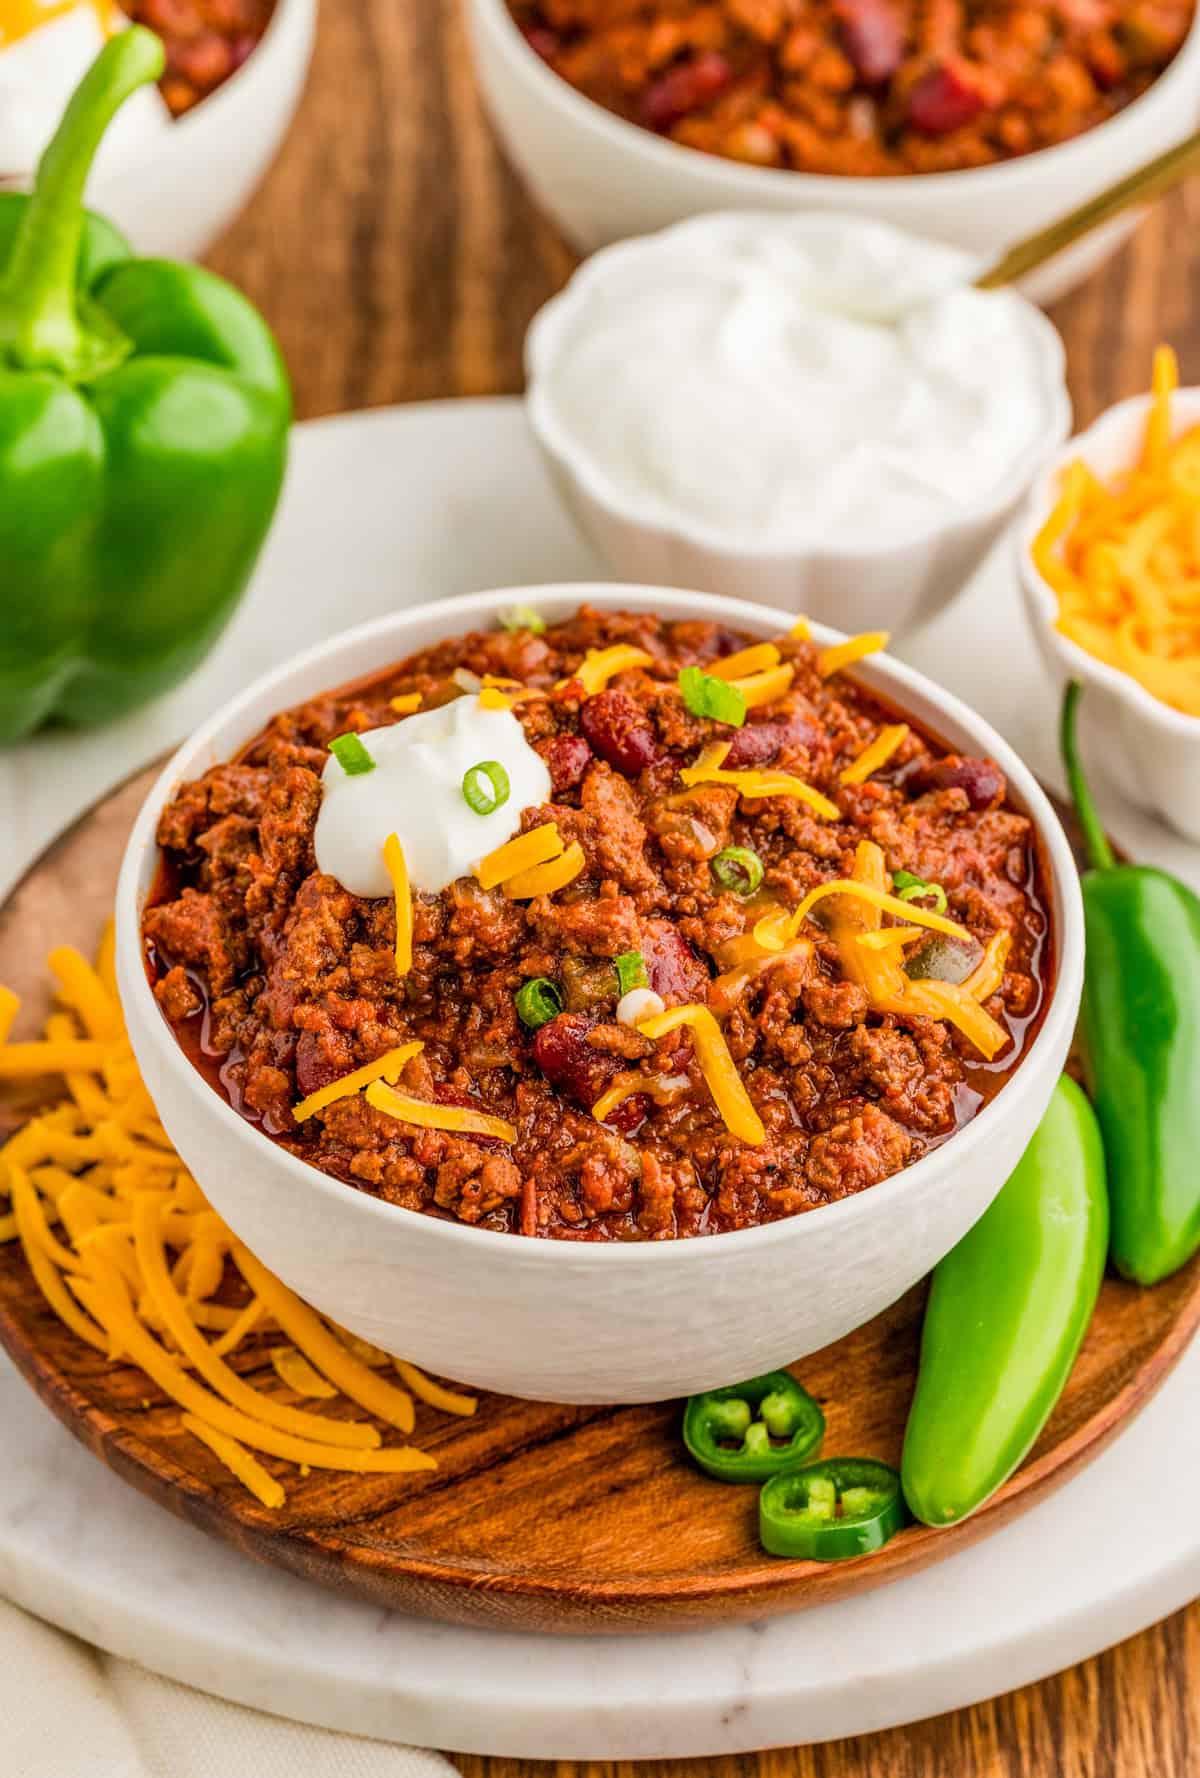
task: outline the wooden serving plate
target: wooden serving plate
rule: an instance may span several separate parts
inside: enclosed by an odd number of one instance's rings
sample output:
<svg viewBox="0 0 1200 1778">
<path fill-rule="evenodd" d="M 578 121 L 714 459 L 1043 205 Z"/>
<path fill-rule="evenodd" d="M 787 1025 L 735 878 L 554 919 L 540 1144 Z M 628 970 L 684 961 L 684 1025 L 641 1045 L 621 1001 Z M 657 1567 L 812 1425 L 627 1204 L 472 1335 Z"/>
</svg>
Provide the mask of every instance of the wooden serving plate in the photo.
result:
<svg viewBox="0 0 1200 1778">
<path fill-rule="evenodd" d="M 0 1341 L 46 1405 L 102 1462 L 160 1504 L 253 1557 L 382 1606 L 467 1625 L 578 1633 L 680 1629 L 797 1610 L 885 1584 L 955 1553 L 1023 1512 L 1093 1458 L 1148 1400 L 1182 1354 L 1200 1319 L 1200 1257 L 1173 1279 L 1148 1292 L 1109 1278 L 1067 1390 L 1027 1462 L 988 1505 L 962 1526 L 937 1531 L 911 1526 L 876 1556 L 832 1566 L 766 1558 L 757 1543 L 755 1489 L 726 1487 L 698 1475 L 682 1453 L 679 1403 L 633 1408 L 571 1408 L 483 1395 L 475 1420 L 454 1422 L 419 1405 L 416 1441 L 438 1458 L 438 1472 L 414 1477 L 287 1476 L 288 1501 L 278 1513 L 261 1508 L 180 1425 L 178 1413 L 140 1371 L 111 1365 L 79 1342 L 47 1310 L 15 1243 L 0 1248 Z M 64 940 L 91 951 L 110 908 L 119 858 L 132 818 L 154 775 L 147 771 L 92 810 L 33 867 L 0 915 L 0 980 L 21 993 L 31 1030 L 48 1005 L 44 954 Z M 826 1452 L 872 1455 L 897 1464 L 916 1369 L 923 1287 L 865 1327 L 795 1368 L 828 1416 Z M 264 1354 L 249 1347 L 238 1363 L 248 1373 L 271 1370 Z M 0 1111 L 10 1127 L 23 1113 L 12 1099 Z"/>
</svg>

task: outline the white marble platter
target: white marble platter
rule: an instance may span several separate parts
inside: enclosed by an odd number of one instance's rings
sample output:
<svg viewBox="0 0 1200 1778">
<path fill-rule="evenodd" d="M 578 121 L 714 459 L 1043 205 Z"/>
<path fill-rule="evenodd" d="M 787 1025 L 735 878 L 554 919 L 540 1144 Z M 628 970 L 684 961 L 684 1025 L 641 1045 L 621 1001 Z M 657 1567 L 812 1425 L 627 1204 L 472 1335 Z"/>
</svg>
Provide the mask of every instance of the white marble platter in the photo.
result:
<svg viewBox="0 0 1200 1778">
<path fill-rule="evenodd" d="M 337 1729 L 461 1750 L 529 1757 L 682 1757 L 828 1739 L 917 1719 L 1029 1682 L 1123 1638 L 1200 1594 L 1200 1533 L 1179 1510 L 1179 1478 L 1200 1471 L 1199 1344 L 1136 1423 L 1097 1462 L 1054 1497 L 984 1543 L 890 1589 L 791 1618 L 686 1637 L 553 1639 L 447 1628 L 382 1613 L 254 1565 L 158 1509 L 87 1457 L 0 1359 L 0 1593 L 112 1652 L 232 1700 Z M 0 893 L 67 822 L 275 658 L 271 617 L 286 610 L 287 652 L 405 601 L 490 585 L 598 576 L 598 565 L 559 511 L 513 401 L 434 404 L 301 428 L 283 513 L 253 592 L 217 654 L 184 690 L 100 737 L 48 735 L 0 758 Z M 1051 700 L 1022 620 L 1006 559 L 994 559 L 948 615 L 896 651 L 979 707 L 1045 775 L 1054 776 Z M 1133 849 L 1200 882 L 1200 854 L 1109 799 L 1113 827 Z M 1130 1501 L 1137 1501 L 1138 1537 L 1128 1537 Z"/>
</svg>

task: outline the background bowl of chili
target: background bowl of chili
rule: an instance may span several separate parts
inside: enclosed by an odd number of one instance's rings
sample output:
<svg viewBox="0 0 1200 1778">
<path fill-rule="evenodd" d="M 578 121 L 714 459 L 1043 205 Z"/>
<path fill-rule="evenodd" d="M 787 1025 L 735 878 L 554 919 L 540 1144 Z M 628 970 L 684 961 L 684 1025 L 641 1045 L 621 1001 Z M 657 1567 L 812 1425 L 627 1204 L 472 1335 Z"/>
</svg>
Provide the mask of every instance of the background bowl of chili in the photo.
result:
<svg viewBox="0 0 1200 1778">
<path fill-rule="evenodd" d="M 276 0 L 263 34 L 236 67 L 178 115 L 172 129 L 146 161 L 125 161 L 89 187 L 88 205 L 116 223 L 143 257 L 194 258 L 200 256 L 243 208 L 277 153 L 298 107 L 313 47 L 318 0 Z M 163 93 L 179 107 L 202 88 L 170 70 Z M 163 27 L 154 0 L 140 0 L 129 9 L 153 28 Z M 213 59 L 207 71 L 213 75 L 228 67 L 219 33 L 211 32 Z M 204 61 L 185 61 L 176 67 L 192 67 L 197 80 L 206 72 Z M 197 15 L 203 15 L 208 0 L 197 0 Z"/>
<path fill-rule="evenodd" d="M 1192 131 L 1200 108 L 1200 28 L 1195 17 L 1183 48 L 1144 93 L 1105 121 L 1053 147 L 963 170 L 879 176 L 808 172 L 747 164 L 691 148 L 618 115 L 575 89 L 549 67 L 517 27 L 506 0 L 467 0 L 479 78 L 489 110 L 507 151 L 537 200 L 583 253 L 715 209 L 834 209 L 872 216 L 995 260 L 1009 244 L 1046 225 Z M 1037 301 L 1052 301 L 1086 277 L 1135 226 L 1123 217 L 1084 240 L 1031 276 L 1022 289 Z"/>
<path fill-rule="evenodd" d="M 929 1271 L 985 1209 L 1022 1153 L 1050 1098 L 1071 1041 L 1082 982 L 1083 926 L 1077 876 L 1067 840 L 1037 781 L 997 733 L 956 699 L 898 662 L 877 655 L 855 674 L 870 691 L 955 750 L 993 758 L 1007 777 L 1010 801 L 1033 822 L 1057 966 L 1036 1035 L 996 1096 L 941 1146 L 879 1183 L 808 1213 L 708 1238 L 598 1242 L 528 1239 L 398 1207 L 331 1177 L 263 1135 L 196 1068 L 156 1001 L 143 950 L 142 917 L 161 870 L 156 835 L 161 812 L 179 786 L 234 755 L 277 713 L 442 640 L 496 625 L 500 611 L 528 602 L 552 623 L 581 605 L 709 620 L 765 640 L 788 630 L 788 615 L 740 601 L 650 587 L 601 585 L 507 589 L 422 605 L 336 637 L 277 669 L 212 716 L 169 762 L 139 814 L 124 857 L 116 906 L 119 983 L 137 1059 L 169 1133 L 218 1211 L 269 1267 L 341 1325 L 440 1373 L 513 1396 L 584 1403 L 639 1402 L 686 1395 L 779 1366 L 834 1341 L 879 1312 Z M 837 632 L 816 631 L 819 642 L 841 640 Z"/>
</svg>

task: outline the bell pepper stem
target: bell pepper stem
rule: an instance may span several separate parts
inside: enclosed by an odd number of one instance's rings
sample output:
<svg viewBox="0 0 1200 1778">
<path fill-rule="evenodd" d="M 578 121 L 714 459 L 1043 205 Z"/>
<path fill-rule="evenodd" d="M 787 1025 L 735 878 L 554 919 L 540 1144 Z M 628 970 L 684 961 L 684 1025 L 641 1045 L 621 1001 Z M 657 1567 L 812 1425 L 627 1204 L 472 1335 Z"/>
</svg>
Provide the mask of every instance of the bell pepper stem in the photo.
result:
<svg viewBox="0 0 1200 1778">
<path fill-rule="evenodd" d="M 76 288 L 77 268 L 84 221 L 83 194 L 96 151 L 117 110 L 134 91 L 161 76 L 166 62 L 162 42 L 154 33 L 136 25 L 117 34 L 106 44 L 77 88 L 39 164 L 33 191 L 24 213 L 0 291 L 0 353 L 19 368 L 57 371 L 71 380 L 85 380 L 120 362 L 131 348 L 111 323 L 105 325 L 94 314 L 81 314 Z"/>
<path fill-rule="evenodd" d="M 1079 752 L 1076 729 L 1077 708 L 1082 692 L 1081 684 L 1073 681 L 1068 685 L 1063 702 L 1060 733 L 1060 743 L 1074 805 L 1083 832 L 1088 857 L 1093 868 L 1099 871 L 1114 868 L 1116 860 L 1094 802 L 1083 768 Z"/>
</svg>

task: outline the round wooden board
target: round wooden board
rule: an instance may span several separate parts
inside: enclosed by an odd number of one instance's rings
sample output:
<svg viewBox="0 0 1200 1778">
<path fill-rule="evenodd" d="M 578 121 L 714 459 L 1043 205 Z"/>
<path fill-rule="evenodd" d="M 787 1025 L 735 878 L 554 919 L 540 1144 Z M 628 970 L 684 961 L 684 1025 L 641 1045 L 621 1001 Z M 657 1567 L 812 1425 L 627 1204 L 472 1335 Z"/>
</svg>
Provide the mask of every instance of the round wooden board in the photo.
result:
<svg viewBox="0 0 1200 1778">
<path fill-rule="evenodd" d="M 1200 1319 L 1200 1259 L 1151 1292 L 1109 1278 L 1067 1390 L 1030 1457 L 1004 1489 L 967 1524 L 938 1532 L 911 1526 L 876 1556 L 834 1566 L 766 1559 L 756 1540 L 754 1489 L 730 1489 L 699 1476 L 685 1459 L 678 1434 L 679 1405 L 582 1409 L 483 1396 L 474 1421 L 452 1421 L 419 1407 L 416 1439 L 439 1459 L 438 1472 L 416 1477 L 289 1476 L 287 1505 L 275 1514 L 262 1508 L 231 1480 L 140 1371 L 108 1364 L 72 1337 L 46 1308 L 15 1243 L 0 1248 L 0 1341 L 45 1403 L 100 1460 L 160 1504 L 255 1558 L 384 1606 L 462 1624 L 577 1633 L 679 1629 L 802 1609 L 890 1582 L 954 1553 L 1019 1514 L 1093 1458 L 1149 1398 L 1183 1352 Z M 153 771 L 120 788 L 79 822 L 29 872 L 0 915 L 0 979 L 23 996 L 21 1030 L 34 1030 L 48 1007 L 45 952 L 66 940 L 92 951 L 109 910 L 123 842 Z M 866 1327 L 796 1368 L 828 1416 L 827 1451 L 869 1454 L 897 1463 L 915 1372 L 924 1292 L 918 1289 Z M 12 1096 L 0 1108 L 3 1125 L 12 1128 L 28 1108 Z M 251 1346 L 239 1363 L 249 1373 L 271 1368 Z"/>
</svg>

